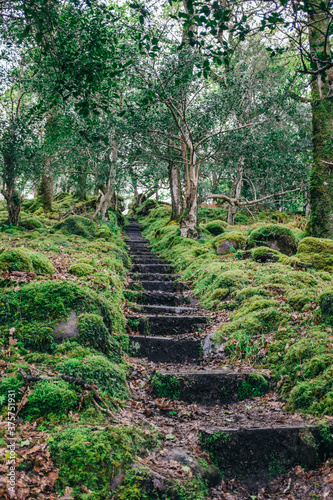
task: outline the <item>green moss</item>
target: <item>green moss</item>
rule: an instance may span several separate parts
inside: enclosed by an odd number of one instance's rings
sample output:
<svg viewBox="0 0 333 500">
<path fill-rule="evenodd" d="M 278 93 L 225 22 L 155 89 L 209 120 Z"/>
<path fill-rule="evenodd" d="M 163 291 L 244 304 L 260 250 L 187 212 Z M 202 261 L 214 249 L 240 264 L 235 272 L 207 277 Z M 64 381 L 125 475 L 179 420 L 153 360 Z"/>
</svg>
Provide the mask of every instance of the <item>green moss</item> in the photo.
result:
<svg viewBox="0 0 333 500">
<path fill-rule="evenodd" d="M 66 234 L 70 234 L 82 236 L 87 238 L 93 235 L 97 230 L 97 224 L 93 221 L 87 218 L 82 216 L 75 215 L 73 216 L 68 216 L 62 221 L 56 224 L 53 228 L 56 231 L 60 231 Z"/>
<path fill-rule="evenodd" d="M 27 419 L 32 421 L 38 418 L 53 415 L 67 415 L 69 411 L 74 409 L 78 403 L 78 395 L 76 390 L 68 383 L 62 380 L 42 380 L 34 386 L 32 392 L 28 396 L 28 401 L 23 412 Z"/>
<path fill-rule="evenodd" d="M 89 243 L 86 248 L 89 251 L 97 253 L 110 253 L 115 258 L 119 260 L 126 266 L 130 265 L 130 261 L 128 255 L 125 250 L 116 245 L 112 243 L 106 242 L 102 240 L 96 240 L 96 241 Z"/>
<path fill-rule="evenodd" d="M 124 273 L 124 267 L 123 262 L 117 259 L 110 257 L 106 257 L 101 260 L 102 265 L 107 267 L 115 272 L 120 275 L 123 275 Z"/>
<path fill-rule="evenodd" d="M 223 233 L 224 233 L 225 229 L 227 226 L 227 224 L 223 221 L 219 220 L 215 220 L 210 222 L 205 225 L 205 229 L 211 234 L 215 236 L 217 236 Z"/>
<path fill-rule="evenodd" d="M 314 291 L 305 289 L 306 290 L 293 290 L 288 292 L 287 294 L 288 302 L 292 308 L 298 311 L 300 311 L 307 305 L 312 302 L 316 302 L 316 295 Z"/>
<path fill-rule="evenodd" d="M 227 447 L 231 440 L 229 432 L 217 431 L 212 434 L 205 433 L 200 431 L 199 436 L 201 447 L 209 454 L 211 461 L 212 459 L 213 464 L 220 468 L 222 466 L 221 461 L 220 454 L 217 452 L 221 445 L 226 445 Z"/>
<path fill-rule="evenodd" d="M 33 272 L 33 264 L 28 252 L 24 250 L 20 249 L 13 250 L 7 250 L 3 251 L 0 255 L 0 269 L 3 270 L 10 271 Z"/>
<path fill-rule="evenodd" d="M 237 231 L 231 231 L 218 236 L 214 238 L 212 242 L 213 246 L 217 249 L 219 247 L 220 247 L 223 242 L 228 241 L 232 243 L 232 247 L 234 250 L 239 249 L 244 249 L 247 244 L 247 238 L 245 234 L 241 232 Z"/>
<path fill-rule="evenodd" d="M 8 404 L 8 391 L 15 391 L 15 398 L 17 402 L 20 398 L 19 397 L 19 391 L 23 386 L 23 379 L 21 375 L 17 374 L 11 375 L 5 375 L 1 377 L 0 382 L 0 408 Z"/>
<path fill-rule="evenodd" d="M 333 240 L 321 238 L 308 237 L 301 240 L 297 252 L 297 257 L 303 262 L 310 264 L 317 269 L 324 270 L 324 271 L 333 272 Z"/>
<path fill-rule="evenodd" d="M 23 343 L 24 348 L 40 351 L 48 350 L 52 345 L 54 341 L 53 325 L 49 323 L 45 323 L 38 321 L 28 322 L 18 323 L 16 327 L 15 336 L 18 341 Z"/>
<path fill-rule="evenodd" d="M 170 375 L 162 375 L 157 372 L 154 376 L 152 380 L 152 386 L 154 390 L 159 396 L 174 400 L 179 399 L 180 393 L 180 389 L 179 391 L 180 383 L 176 376 Z"/>
<path fill-rule="evenodd" d="M 333 326 L 333 289 L 329 289 L 325 291 L 319 296 L 319 303 L 322 315 L 322 318 L 324 322 L 332 326 Z"/>
<path fill-rule="evenodd" d="M 74 262 L 76 263 L 71 264 L 68 270 L 69 273 L 74 275 L 78 277 L 90 275 L 93 273 L 94 269 L 90 264 L 84 263 Z"/>
<path fill-rule="evenodd" d="M 281 253 L 278 251 L 265 246 L 260 246 L 255 248 L 251 251 L 253 259 L 256 261 L 260 260 L 260 257 L 268 253 L 272 254 L 276 256 L 281 256 Z"/>
<path fill-rule="evenodd" d="M 44 275 L 53 275 L 56 271 L 50 260 L 44 255 L 40 253 L 36 252 L 30 252 L 29 255 L 31 259 L 33 266 L 34 270 L 37 274 Z"/>
<path fill-rule="evenodd" d="M 291 229 L 282 225 L 269 224 L 271 225 L 265 225 L 255 229 L 250 232 L 249 231 L 248 244 L 250 247 L 255 246 L 269 246 L 268 243 L 271 243 L 276 245 L 281 253 L 283 253 L 287 255 L 291 255 L 292 253 L 296 252 L 298 243 Z"/>
<path fill-rule="evenodd" d="M 242 400 L 249 398 L 262 396 L 267 392 L 269 388 L 269 384 L 266 378 L 260 374 L 252 373 L 248 375 L 247 379 L 242 382 L 238 389 L 237 394 L 239 399 Z"/>
<path fill-rule="evenodd" d="M 99 355 L 89 355 L 82 359 L 70 358 L 56 365 L 56 370 L 63 374 L 85 380 L 88 384 L 96 384 L 101 391 L 106 392 L 109 396 L 121 399 L 128 397 L 129 393 L 126 382 L 126 371 L 124 366 L 113 363 L 103 356 Z"/>
<path fill-rule="evenodd" d="M 78 324 L 79 334 L 78 341 L 84 345 L 98 350 L 104 353 L 113 360 L 119 362 L 122 358 L 122 337 L 111 336 L 109 331 L 106 327 L 102 317 L 97 314 L 85 314 L 79 317 Z"/>
<path fill-rule="evenodd" d="M 27 218 L 22 218 L 21 222 L 20 223 L 21 226 L 28 230 L 32 230 L 40 228 L 43 228 L 43 225 L 39 219 L 35 217 L 31 217 Z"/>
<path fill-rule="evenodd" d="M 288 404 L 288 409 L 298 410 L 302 410 L 308 413 L 316 415 L 328 415 L 333 416 L 333 369 L 331 365 L 316 378 L 300 382 L 295 386 L 291 392 Z"/>
<path fill-rule="evenodd" d="M 111 481 L 118 473 L 129 467 L 141 450 L 150 449 L 157 442 L 154 434 L 136 427 L 127 427 L 123 426 L 113 427 L 108 427 L 104 430 L 99 430 L 93 427 L 85 427 L 77 425 L 73 427 L 69 427 L 60 430 L 49 439 L 50 452 L 55 464 L 60 470 L 57 485 L 58 491 L 62 492 L 66 486 L 74 488 L 74 493 L 77 498 L 82 498 L 81 486 L 85 486 L 92 491 L 93 498 L 97 500 L 105 500 L 109 495 Z"/>
</svg>

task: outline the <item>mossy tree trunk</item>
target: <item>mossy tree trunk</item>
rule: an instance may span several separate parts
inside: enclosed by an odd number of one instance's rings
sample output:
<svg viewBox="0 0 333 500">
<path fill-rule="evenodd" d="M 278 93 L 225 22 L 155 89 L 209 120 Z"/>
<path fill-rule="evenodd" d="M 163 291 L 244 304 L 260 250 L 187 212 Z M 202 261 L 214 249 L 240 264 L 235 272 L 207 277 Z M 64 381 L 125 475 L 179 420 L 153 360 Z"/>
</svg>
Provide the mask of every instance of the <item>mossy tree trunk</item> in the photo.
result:
<svg viewBox="0 0 333 500">
<path fill-rule="evenodd" d="M 94 215 L 95 218 L 100 213 L 102 217 L 102 220 L 107 220 L 107 212 L 110 207 L 115 208 L 116 198 L 115 192 L 116 184 L 116 170 L 118 154 L 118 142 L 117 137 L 114 137 L 111 143 L 110 167 L 107 189 L 102 195 L 99 205 Z"/>
<path fill-rule="evenodd" d="M 313 75 L 311 85 L 312 126 L 313 162 L 310 177 L 310 200 L 311 210 L 309 228 L 311 235 L 316 237 L 333 238 L 333 71 L 331 68 L 326 74 L 320 73 Z M 329 44 L 329 37 L 326 39 L 329 20 L 318 7 L 318 12 L 313 13 L 310 17 L 309 39 L 311 52 L 316 53 L 322 53 L 328 60 L 331 56 L 331 48 Z"/>
<path fill-rule="evenodd" d="M 8 217 L 9 224 L 16 225 L 19 223 L 23 199 L 17 191 L 15 186 L 16 176 L 16 150 L 17 144 L 15 127 L 13 123 L 5 132 L 3 136 L 3 143 L 2 147 L 3 157 L 3 184 L 2 193 L 7 203 Z"/>
<path fill-rule="evenodd" d="M 43 207 L 44 211 L 52 211 L 53 191 L 53 174 L 51 164 L 51 159 L 49 155 L 45 159 L 45 163 L 39 188 L 38 193 L 42 202 Z"/>
</svg>

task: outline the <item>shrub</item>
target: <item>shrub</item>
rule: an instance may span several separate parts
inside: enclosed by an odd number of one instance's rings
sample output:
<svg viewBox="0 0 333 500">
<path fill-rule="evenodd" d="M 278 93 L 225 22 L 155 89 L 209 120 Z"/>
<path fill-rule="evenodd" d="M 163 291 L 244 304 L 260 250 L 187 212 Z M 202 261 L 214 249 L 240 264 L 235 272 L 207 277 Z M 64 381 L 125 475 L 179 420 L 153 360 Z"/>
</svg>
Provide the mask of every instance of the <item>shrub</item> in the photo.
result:
<svg viewBox="0 0 333 500">
<path fill-rule="evenodd" d="M 53 415 L 67 415 L 68 412 L 76 407 L 78 400 L 77 392 L 73 389 L 71 385 L 62 380 L 53 381 L 44 379 L 37 383 L 33 389 L 32 393 L 28 397 L 28 402 L 23 410 L 28 420 L 34 420 L 38 418 Z"/>
<path fill-rule="evenodd" d="M 40 253 L 36 252 L 30 252 L 29 255 L 32 261 L 33 266 L 34 270 L 37 274 L 44 275 L 53 275 L 56 271 L 50 260 L 44 255 Z"/>
<path fill-rule="evenodd" d="M 76 263 L 71 264 L 68 270 L 69 273 L 74 275 L 78 277 L 85 276 L 89 275 L 93 273 L 94 269 L 90 264 L 84 263 L 74 262 Z"/>
<path fill-rule="evenodd" d="M 14 271 L 29 272 L 33 272 L 33 266 L 32 261 L 29 255 L 29 253 L 21 249 L 17 249 L 13 250 L 6 250 L 0 254 L 0 270 Z"/>
<path fill-rule="evenodd" d="M 227 224 L 223 221 L 218 220 L 214 220 L 206 224 L 205 229 L 211 234 L 215 236 L 222 234 L 225 230 L 225 227 L 227 227 Z"/>
<path fill-rule="evenodd" d="M 83 359 L 71 358 L 64 361 L 57 365 L 57 369 L 60 373 L 85 380 L 88 384 L 96 384 L 100 390 L 104 391 L 110 396 L 122 399 L 128 396 L 128 391 L 126 383 L 126 373 L 124 368 L 111 362 L 103 356 L 99 355 L 89 355 Z"/>
<path fill-rule="evenodd" d="M 292 253 L 296 252 L 298 243 L 291 229 L 281 225 L 270 224 L 259 227 L 251 231 L 248 238 L 248 244 L 250 247 L 257 246 L 267 246 L 287 255 L 291 255 Z"/>
<path fill-rule="evenodd" d="M 307 237 L 302 239 L 298 247 L 297 253 L 297 257 L 303 262 L 308 263 L 312 265 L 317 269 L 324 270 L 324 271 L 333 272 L 333 240 L 319 238 Z"/>
<path fill-rule="evenodd" d="M 53 229 L 57 231 L 60 231 L 64 233 L 82 236 L 87 238 L 93 235 L 96 231 L 98 227 L 95 222 L 87 218 L 82 216 L 74 215 L 75 216 L 70 216 L 55 225 Z"/>
</svg>

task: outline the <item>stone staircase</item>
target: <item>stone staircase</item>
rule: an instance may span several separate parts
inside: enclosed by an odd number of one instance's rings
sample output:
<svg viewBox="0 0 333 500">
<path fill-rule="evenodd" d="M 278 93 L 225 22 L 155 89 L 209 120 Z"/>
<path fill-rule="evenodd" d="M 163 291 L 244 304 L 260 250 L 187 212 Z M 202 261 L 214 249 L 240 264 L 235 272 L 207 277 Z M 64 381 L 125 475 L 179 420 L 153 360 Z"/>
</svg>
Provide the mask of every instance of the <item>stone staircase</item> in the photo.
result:
<svg viewBox="0 0 333 500">
<path fill-rule="evenodd" d="M 129 326 L 130 348 L 134 357 L 145 358 L 155 363 L 154 376 L 151 383 L 151 392 L 157 396 L 184 402 L 211 412 L 206 424 L 201 426 L 198 433 L 198 440 L 202 449 L 206 451 L 225 477 L 236 477 L 253 486 L 262 483 L 294 466 L 314 467 L 333 454 L 331 434 L 333 427 L 323 428 L 300 417 L 296 420 L 284 418 L 273 409 L 264 423 L 254 415 L 244 419 L 243 415 L 250 407 L 240 403 L 252 397 L 259 398 L 272 391 L 273 381 L 261 373 L 249 370 L 234 371 L 227 365 L 215 367 L 202 366 L 204 337 L 202 333 L 209 319 L 197 306 L 186 287 L 172 271 L 172 267 L 150 251 L 148 242 L 141 235 L 139 223 L 133 220 L 127 228 L 128 245 L 133 263 L 132 271 L 129 275 L 130 280 L 129 289 L 135 301 L 127 317 Z M 240 425 L 226 425 L 220 415 L 226 412 L 230 403 L 239 415 Z M 267 412 L 263 401 L 263 412 Z"/>
</svg>

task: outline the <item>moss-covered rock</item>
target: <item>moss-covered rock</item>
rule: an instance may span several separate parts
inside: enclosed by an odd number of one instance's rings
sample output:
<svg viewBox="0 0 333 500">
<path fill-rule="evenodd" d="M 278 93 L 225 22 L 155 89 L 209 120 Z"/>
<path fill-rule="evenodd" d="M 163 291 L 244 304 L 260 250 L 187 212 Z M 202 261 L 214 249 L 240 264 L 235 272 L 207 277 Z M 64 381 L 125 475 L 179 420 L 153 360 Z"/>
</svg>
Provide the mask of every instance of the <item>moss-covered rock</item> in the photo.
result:
<svg viewBox="0 0 333 500">
<path fill-rule="evenodd" d="M 123 365 L 113 363 L 103 356 L 99 355 L 89 355 L 83 359 L 71 358 L 59 363 L 56 367 L 57 371 L 66 375 L 84 380 L 90 384 L 96 384 L 100 390 L 107 393 L 107 395 L 121 399 L 127 397 L 129 393 L 126 382 L 126 371 Z"/>
<path fill-rule="evenodd" d="M 138 426 L 134 427 L 121 426 L 113 427 L 108 426 L 103 430 L 88 426 L 77 425 L 70 427 L 70 426 L 53 433 L 49 441 L 51 455 L 55 464 L 59 469 L 58 487 L 62 490 L 67 486 L 74 488 L 74 496 L 82 499 L 82 485 L 92 491 L 91 495 L 96 500 L 105 500 L 110 494 L 110 485 L 113 478 L 131 465 L 137 455 L 143 450 L 149 449 L 157 443 L 153 432 L 149 433 L 147 429 L 141 430 Z M 131 498 L 141 498 L 132 496 Z"/>
<path fill-rule="evenodd" d="M 319 303 L 322 315 L 322 318 L 324 322 L 332 326 L 333 326 L 333 288 L 328 290 L 327 290 L 322 293 L 319 298 Z"/>
<path fill-rule="evenodd" d="M 14 249 L 12 250 L 7 250 L 3 251 L 0 255 L 0 269 L 9 271 L 34 272 L 32 261 L 28 252 L 22 249 Z"/>
<path fill-rule="evenodd" d="M 314 291 L 305 289 L 306 290 L 292 290 L 287 293 L 288 302 L 292 308 L 298 311 L 301 311 L 304 307 L 310 303 L 315 301 L 316 299 L 316 295 Z"/>
<path fill-rule="evenodd" d="M 34 217 L 31 217 L 27 218 L 22 218 L 21 222 L 20 223 L 21 226 L 28 230 L 32 230 L 40 228 L 40 229 L 43 228 L 43 224 L 42 223 L 38 218 Z"/>
<path fill-rule="evenodd" d="M 56 224 L 53 228 L 54 230 L 63 232 L 65 234 L 70 234 L 82 236 L 87 238 L 91 236 L 96 232 L 98 228 L 97 224 L 93 221 L 85 217 L 77 215 L 69 216 L 62 221 Z"/>
<path fill-rule="evenodd" d="M 31 259 L 33 266 L 34 270 L 37 274 L 44 275 L 53 275 L 56 271 L 53 265 L 49 259 L 44 255 L 38 252 L 30 252 L 29 255 Z"/>
<path fill-rule="evenodd" d="M 110 228 L 106 225 L 102 225 L 95 233 L 93 238 L 104 239 L 108 241 L 112 238 L 112 232 Z"/>
<path fill-rule="evenodd" d="M 71 264 L 68 270 L 69 273 L 74 275 L 78 277 L 86 276 L 92 274 L 94 270 L 93 266 L 89 264 L 81 262 L 76 262 L 72 264 Z"/>
<path fill-rule="evenodd" d="M 257 246 L 265 246 L 278 251 L 286 255 L 291 255 L 296 252 L 298 243 L 291 229 L 283 225 L 271 224 L 259 227 L 251 231 L 248 238 L 248 244 L 250 247 Z"/>
<path fill-rule="evenodd" d="M 213 220 L 205 225 L 205 229 L 211 234 L 215 236 L 217 236 L 224 233 L 226 226 L 227 228 L 227 223 L 223 222 L 225 221 L 217 220 Z"/>
<path fill-rule="evenodd" d="M 124 249 L 119 246 L 109 242 L 105 242 L 104 240 L 99 239 L 92 242 L 87 245 L 87 250 L 98 253 L 109 253 L 115 258 L 121 261 L 125 266 L 129 266 L 130 262 L 128 255 Z"/>
<path fill-rule="evenodd" d="M 317 269 L 324 270 L 324 271 L 333 272 L 333 240 L 319 238 L 307 237 L 302 239 L 298 247 L 297 253 L 297 257 L 303 262 L 310 264 Z"/>
<path fill-rule="evenodd" d="M 73 386 L 62 380 L 46 380 L 44 379 L 37 383 L 34 387 L 32 391 L 28 396 L 28 401 L 23 412 L 27 419 L 33 421 L 40 417 L 46 417 L 52 415 L 67 415 L 69 411 L 74 409 L 78 402 L 78 394 Z"/>
<path fill-rule="evenodd" d="M 279 260 L 279 258 L 282 254 L 278 251 L 270 248 L 266 246 L 261 246 L 254 248 L 251 252 L 253 259 L 258 262 L 264 261 L 264 262 L 268 261 L 272 261 L 275 262 Z M 265 259 L 263 258 L 266 257 Z"/>
<path fill-rule="evenodd" d="M 232 232 L 227 232 L 220 236 L 216 237 L 213 241 L 213 245 L 215 246 L 217 254 L 226 254 L 232 251 L 240 249 L 244 249 L 247 243 L 247 238 L 243 233 L 235 231 L 230 231 Z"/>
</svg>

